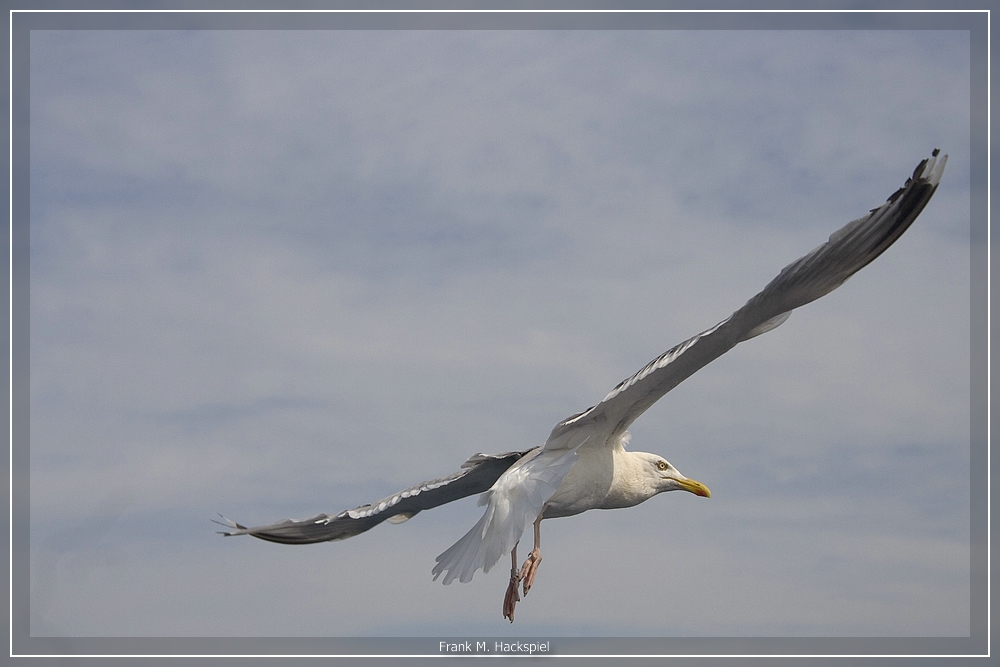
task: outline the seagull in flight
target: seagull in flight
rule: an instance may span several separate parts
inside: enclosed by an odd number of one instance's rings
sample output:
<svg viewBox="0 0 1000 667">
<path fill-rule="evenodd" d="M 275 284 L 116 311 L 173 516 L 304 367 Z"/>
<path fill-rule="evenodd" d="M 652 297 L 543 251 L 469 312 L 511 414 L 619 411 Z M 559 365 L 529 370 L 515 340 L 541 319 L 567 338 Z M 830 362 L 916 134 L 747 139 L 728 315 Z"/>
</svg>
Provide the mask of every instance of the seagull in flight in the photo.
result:
<svg viewBox="0 0 1000 667">
<path fill-rule="evenodd" d="M 503 604 L 503 616 L 513 622 L 516 602 L 532 588 L 541 561 L 540 524 L 543 519 L 572 516 L 589 510 L 633 507 L 663 492 L 683 490 L 705 498 L 712 496 L 706 485 L 685 476 L 663 457 L 655 454 L 628 451 L 630 425 L 653 404 L 681 382 L 740 343 L 783 324 L 793 310 L 826 295 L 881 254 L 902 235 L 925 207 L 939 184 L 947 159 L 936 148 L 930 157 L 920 162 L 910 179 L 883 204 L 834 232 L 824 244 L 785 267 L 768 285 L 725 320 L 666 351 L 612 389 L 598 404 L 558 422 L 543 445 L 520 451 L 473 455 L 455 473 L 412 486 L 381 500 L 335 514 L 322 514 L 303 520 L 287 519 L 252 529 L 222 517 L 226 536 L 247 535 L 282 544 L 304 544 L 340 540 L 365 532 L 384 521 L 400 523 L 421 512 L 477 493 L 485 511 L 481 519 L 457 542 L 437 557 L 432 573 L 435 580 L 443 574 L 443 583 L 470 581 L 477 570 L 487 572 L 509 552 L 512 571 Z M 527 524 L 533 524 L 534 544 L 525 562 L 518 568 L 517 547 Z"/>
</svg>

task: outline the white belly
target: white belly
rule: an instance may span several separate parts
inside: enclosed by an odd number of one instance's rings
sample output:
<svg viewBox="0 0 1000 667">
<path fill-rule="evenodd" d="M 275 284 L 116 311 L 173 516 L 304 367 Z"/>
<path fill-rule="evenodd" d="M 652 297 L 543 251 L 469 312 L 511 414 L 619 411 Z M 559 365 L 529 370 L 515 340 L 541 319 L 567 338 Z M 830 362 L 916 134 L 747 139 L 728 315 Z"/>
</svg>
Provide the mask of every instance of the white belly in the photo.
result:
<svg viewBox="0 0 1000 667">
<path fill-rule="evenodd" d="M 555 518 L 575 515 L 602 505 L 611 487 L 614 476 L 613 450 L 602 443 L 591 446 L 583 445 L 578 451 L 578 459 L 563 479 L 556 491 L 544 506 L 543 518 Z"/>
</svg>

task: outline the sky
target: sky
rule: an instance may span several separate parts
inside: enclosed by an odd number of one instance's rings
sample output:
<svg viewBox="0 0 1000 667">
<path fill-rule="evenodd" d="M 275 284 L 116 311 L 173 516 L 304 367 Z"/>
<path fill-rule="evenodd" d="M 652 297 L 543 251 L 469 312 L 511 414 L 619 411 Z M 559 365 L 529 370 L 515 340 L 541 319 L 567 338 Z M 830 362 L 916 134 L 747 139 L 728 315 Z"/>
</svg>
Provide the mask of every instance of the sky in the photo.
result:
<svg viewBox="0 0 1000 667">
<path fill-rule="evenodd" d="M 92 31 L 35 31 L 31 38 L 31 635 L 36 636 L 896 636 L 960 636 L 969 634 L 969 135 L 969 33 L 886 31 Z M 465 584 L 432 582 L 434 559 L 479 520 L 473 497 L 342 542 L 296 547 L 216 535 L 216 512 L 250 525 L 347 509 L 456 470 L 469 455 L 539 446 L 556 422 L 597 402 L 616 384 L 668 348 L 728 316 L 788 264 L 888 197 L 935 147 L 950 155 L 941 186 L 919 219 L 891 249 L 833 293 L 800 309 L 781 328 L 739 346 L 673 390 L 633 425 L 631 450 L 655 452 L 712 489 L 712 499 L 667 493 L 629 510 L 597 511 L 541 524 L 544 562 L 511 627 L 501 616 L 506 564 Z"/>
</svg>

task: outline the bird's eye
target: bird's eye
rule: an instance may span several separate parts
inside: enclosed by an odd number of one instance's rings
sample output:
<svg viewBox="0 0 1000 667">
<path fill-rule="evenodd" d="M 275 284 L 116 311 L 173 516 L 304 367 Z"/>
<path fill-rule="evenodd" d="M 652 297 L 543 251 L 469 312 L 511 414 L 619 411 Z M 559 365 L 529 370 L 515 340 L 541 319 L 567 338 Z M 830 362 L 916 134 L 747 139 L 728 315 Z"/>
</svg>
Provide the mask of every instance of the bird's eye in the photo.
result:
<svg viewBox="0 0 1000 667">
<path fill-rule="evenodd" d="M 667 470 L 669 466 L 668 466 L 667 462 L 660 460 L 657 464 L 657 468 L 662 471 Z"/>
</svg>

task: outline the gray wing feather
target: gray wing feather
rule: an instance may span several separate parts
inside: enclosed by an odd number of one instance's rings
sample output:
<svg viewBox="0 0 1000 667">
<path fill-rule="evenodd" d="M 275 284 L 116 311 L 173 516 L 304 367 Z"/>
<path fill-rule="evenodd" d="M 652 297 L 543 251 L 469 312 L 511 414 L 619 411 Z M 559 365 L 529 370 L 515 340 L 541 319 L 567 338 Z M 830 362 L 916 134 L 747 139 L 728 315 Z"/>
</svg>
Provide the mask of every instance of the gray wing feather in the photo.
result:
<svg viewBox="0 0 1000 667">
<path fill-rule="evenodd" d="M 610 435 L 621 433 L 639 416 L 662 396 L 688 377 L 741 342 L 777 327 L 788 317 L 791 311 L 829 293 L 883 252 L 903 234 L 923 209 L 937 188 L 947 160 L 947 154 L 938 158 L 939 151 L 935 149 L 931 157 L 922 161 L 915 170 L 912 177 L 881 206 L 833 233 L 827 242 L 787 266 L 760 292 L 724 321 L 672 348 L 620 383 L 598 404 L 557 424 L 549 438 L 550 442 L 587 423 L 600 423 Z"/>
<path fill-rule="evenodd" d="M 384 521 L 399 523 L 426 509 L 430 509 L 466 497 L 487 491 L 502 474 L 519 459 L 531 450 L 492 455 L 476 454 L 464 463 L 461 470 L 441 478 L 420 483 L 381 500 L 333 515 L 323 514 L 300 520 L 286 519 L 267 525 L 249 528 L 223 517 L 224 525 L 234 530 L 220 533 L 227 536 L 250 535 L 263 540 L 287 544 L 305 544 L 346 539 L 366 531 Z"/>
</svg>

